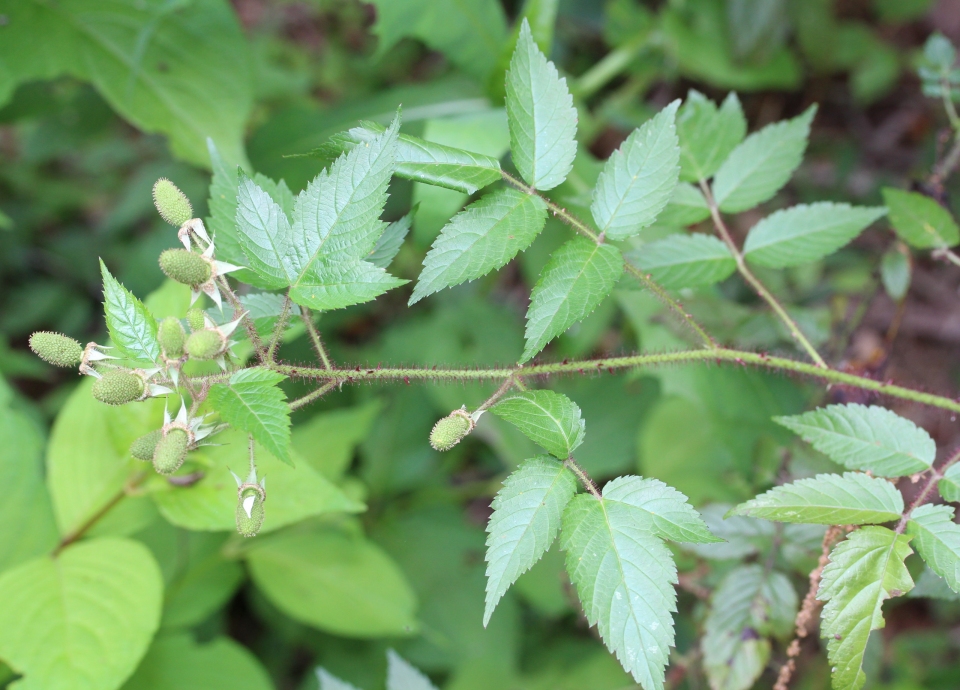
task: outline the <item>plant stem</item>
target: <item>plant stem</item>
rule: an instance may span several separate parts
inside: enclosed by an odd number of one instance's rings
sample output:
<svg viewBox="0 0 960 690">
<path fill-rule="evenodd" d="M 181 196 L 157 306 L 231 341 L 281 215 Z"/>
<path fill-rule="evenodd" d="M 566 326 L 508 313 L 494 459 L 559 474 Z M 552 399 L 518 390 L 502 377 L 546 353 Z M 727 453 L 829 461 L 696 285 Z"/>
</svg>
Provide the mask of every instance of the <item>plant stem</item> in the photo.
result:
<svg viewBox="0 0 960 690">
<path fill-rule="evenodd" d="M 715 342 L 678 301 L 673 298 L 647 274 L 629 262 L 624 259 L 625 269 L 636 278 L 683 321 L 703 342 L 708 347 L 717 347 Z M 548 208 L 559 220 L 597 244 L 603 244 L 605 239 L 602 234 L 597 234 L 584 222 L 532 188 L 504 171 L 500 173 L 506 182 L 520 191 L 538 197 L 544 201 Z"/>
<path fill-rule="evenodd" d="M 311 312 L 306 307 L 301 307 L 301 316 L 311 340 L 313 346 L 318 358 L 326 370 L 333 370 L 332 363 L 326 351 L 319 333 L 313 321 Z"/>
<path fill-rule="evenodd" d="M 944 259 L 957 266 L 960 266 L 960 257 L 948 248 L 944 247 L 933 250 L 931 253 L 932 258 Z"/>
<path fill-rule="evenodd" d="M 321 397 L 334 388 L 340 385 L 341 382 L 337 380 L 331 380 L 321 386 L 312 392 L 294 400 L 289 403 L 290 410 L 293 411 L 313 402 Z"/>
<path fill-rule="evenodd" d="M 78 540 L 122 500 L 126 496 L 144 480 L 146 473 L 139 473 L 125 483 L 123 487 L 85 521 L 74 530 L 63 537 L 52 552 L 53 557 L 58 556 L 61 551 Z"/>
<path fill-rule="evenodd" d="M 579 98 L 586 99 L 598 91 L 623 71 L 644 49 L 648 43 L 648 33 L 644 32 L 632 40 L 609 53 L 581 76 L 571 83 L 571 89 Z"/>
<path fill-rule="evenodd" d="M 253 435 L 249 433 L 248 438 L 248 450 L 249 456 L 248 479 L 256 476 L 255 451 L 255 443 Z"/>
<path fill-rule="evenodd" d="M 914 510 L 925 502 L 929 495 L 940 480 L 943 479 L 945 472 L 949 467 L 960 461 L 960 450 L 958 450 L 939 468 L 930 468 L 930 476 L 924 487 L 918 494 L 904 513 L 895 530 L 899 534 L 903 533 L 911 515 Z"/>
<path fill-rule="evenodd" d="M 515 374 L 507 378 L 495 392 L 474 411 L 475 413 L 483 411 L 487 409 L 497 402 L 502 396 L 518 383 L 518 380 Z"/>
<path fill-rule="evenodd" d="M 701 179 L 700 186 L 707 201 L 716 230 L 734 257 L 739 272 L 742 276 L 754 289 L 760 297 L 764 299 L 786 326 L 794 338 L 819 367 L 827 368 L 827 365 L 813 346 L 803 334 L 796 323 L 778 301 L 752 272 L 747 265 L 742 252 L 736 245 L 721 215 L 717 204 L 707 183 Z"/>
<path fill-rule="evenodd" d="M 291 300 L 288 292 L 285 296 L 280 315 L 274 329 L 266 355 L 266 360 L 271 362 L 275 360 L 275 353 L 283 334 L 291 309 Z"/>
<path fill-rule="evenodd" d="M 572 455 L 565 460 L 563 464 L 575 474 L 586 490 L 599 500 L 603 499 L 595 483 L 585 470 L 574 460 Z"/>
<path fill-rule="evenodd" d="M 246 313 L 242 318 L 242 322 L 250 340 L 260 360 L 264 361 L 266 354 L 266 349 L 256 329 L 254 322 Z M 235 316 L 244 313 L 243 306 L 235 292 L 230 287 L 228 282 L 225 276 L 218 276 L 216 279 L 220 287 L 223 294 L 234 309 Z"/>
</svg>

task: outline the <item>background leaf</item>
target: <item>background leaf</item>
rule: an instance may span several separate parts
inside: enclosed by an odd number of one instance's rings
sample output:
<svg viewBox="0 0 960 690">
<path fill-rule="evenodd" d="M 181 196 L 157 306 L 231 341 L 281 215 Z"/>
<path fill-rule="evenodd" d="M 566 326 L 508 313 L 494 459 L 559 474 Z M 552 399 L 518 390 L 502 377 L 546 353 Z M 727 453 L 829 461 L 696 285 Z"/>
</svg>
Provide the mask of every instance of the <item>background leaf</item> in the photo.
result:
<svg viewBox="0 0 960 690">
<path fill-rule="evenodd" d="M 100 265 L 103 280 L 104 310 L 107 324 L 112 342 L 120 351 L 122 355 L 136 361 L 158 362 L 160 355 L 160 349 L 157 339 L 157 322 L 140 300 L 125 288 L 115 279 L 101 259 Z"/>
<path fill-rule="evenodd" d="M 890 188 L 882 188 L 884 202 L 888 208 L 890 222 L 899 237 L 911 246 L 921 249 L 930 249 L 956 246 L 960 241 L 960 231 L 951 213 L 931 198 L 922 194 Z"/>
<path fill-rule="evenodd" d="M 0 595 L 6 603 L 0 610 L 0 657 L 25 676 L 16 686 L 23 690 L 47 690 L 51 688 L 116 688 L 131 674 L 144 654 L 159 623 L 162 594 L 162 581 L 158 567 L 148 550 L 140 544 L 126 539 L 103 538 L 86 541 L 71 546 L 55 557 L 45 556 L 25 563 L 0 575 Z"/>
<path fill-rule="evenodd" d="M 796 416 L 774 418 L 777 422 L 797 433 L 815 448 L 836 462 L 850 469 L 873 472 L 878 477 L 899 477 L 929 469 L 935 459 L 936 445 L 927 432 L 912 422 L 885 408 L 852 403 L 843 405 L 831 405 Z"/>
<path fill-rule="evenodd" d="M 549 390 L 532 390 L 509 394 L 496 403 L 489 411 L 519 428 L 527 437 L 561 460 L 567 459 L 583 441 L 585 430 L 585 424 L 581 417 L 580 408 L 566 396 Z"/>
<path fill-rule="evenodd" d="M 849 472 L 842 475 L 824 474 L 776 487 L 735 508 L 735 514 L 768 519 L 782 522 L 836 525 L 855 525 L 887 522 L 899 519 L 904 509 L 902 496 L 892 484 L 880 478 L 874 478 L 865 474 Z"/>
<path fill-rule="evenodd" d="M 718 169 L 730 153 L 743 139 L 746 133 L 747 125 L 738 97 L 734 92 L 729 93 L 718 110 L 714 102 L 692 88 L 677 115 L 677 130 L 681 152 L 680 165 L 680 179 L 690 182 L 709 179 Z"/>
<path fill-rule="evenodd" d="M 487 580 L 484 622 L 486 626 L 499 600 L 520 575 L 529 570 L 547 551 L 559 532 L 563 510 L 577 491 L 577 481 L 574 475 L 559 462 L 547 456 L 539 456 L 526 461 L 504 481 L 504 485 L 493 500 L 492 507 L 493 511 L 487 527 Z"/>
<path fill-rule="evenodd" d="M 960 502 L 960 465 L 952 464 L 944 473 L 944 477 L 938 483 L 938 490 L 943 499 L 950 502 Z"/>
<path fill-rule="evenodd" d="M 932 570 L 946 581 L 947 585 L 955 592 L 960 593 L 960 526 L 954 522 L 954 507 L 928 504 L 920 506 L 913 510 L 907 523 L 906 534 L 913 537 L 912 545 Z"/>
<path fill-rule="evenodd" d="M 676 234 L 629 251 L 626 256 L 664 287 L 671 289 L 711 285 L 727 278 L 736 270 L 736 262 L 725 244 L 715 237 L 697 233 L 689 235 Z"/>
<path fill-rule="evenodd" d="M 238 371 L 231 376 L 228 384 L 217 384 L 211 387 L 208 398 L 211 404 L 225 422 L 238 429 L 253 435 L 254 439 L 274 455 L 292 466 L 289 450 L 290 440 L 290 412 L 285 393 L 277 386 L 286 376 L 268 370 L 252 368 Z"/>
<path fill-rule="evenodd" d="M 507 75 L 506 84 L 506 103 L 513 161 L 524 180 L 534 188 L 543 191 L 554 188 L 565 180 L 572 167 L 576 151 L 577 114 L 564 78 L 560 78 L 555 66 L 542 54 L 533 40 L 529 25 L 524 18 Z"/>
<path fill-rule="evenodd" d="M 320 690 L 358 690 L 356 687 L 334 676 L 321 667 L 318 667 L 316 672 L 320 688 Z"/>
<path fill-rule="evenodd" d="M 390 648 L 387 652 L 388 660 L 388 668 L 386 686 L 387 690 L 436 690 L 435 686 L 431 683 L 427 677 L 401 657 Z"/>
<path fill-rule="evenodd" d="M 771 124 L 749 136 L 733 150 L 717 171 L 713 183 L 713 195 L 721 210 L 731 213 L 747 210 L 772 197 L 789 179 L 800 163 L 806 148 L 811 123 L 817 108 L 812 106 L 794 119 Z"/>
<path fill-rule="evenodd" d="M 400 251 L 404 240 L 409 232 L 412 222 L 413 210 L 398 220 L 389 224 L 366 259 L 366 261 L 380 268 L 386 269 Z"/>
<path fill-rule="evenodd" d="M 866 227 L 886 213 L 884 207 L 859 207 L 828 202 L 820 202 L 808 205 L 804 204 L 778 211 L 760 221 L 750 230 L 743 248 L 745 258 L 756 265 L 778 268 L 797 266 L 819 260 L 833 253 L 851 241 Z"/>
</svg>

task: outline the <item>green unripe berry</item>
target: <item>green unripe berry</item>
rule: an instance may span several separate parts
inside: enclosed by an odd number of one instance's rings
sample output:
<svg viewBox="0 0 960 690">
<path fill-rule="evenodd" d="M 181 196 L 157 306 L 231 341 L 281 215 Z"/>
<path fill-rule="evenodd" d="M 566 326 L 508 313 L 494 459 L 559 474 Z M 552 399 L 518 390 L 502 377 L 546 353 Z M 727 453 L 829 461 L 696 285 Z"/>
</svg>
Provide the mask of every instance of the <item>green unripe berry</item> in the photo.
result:
<svg viewBox="0 0 960 690">
<path fill-rule="evenodd" d="M 170 278 L 180 283 L 195 287 L 205 283 L 212 276 L 212 269 L 210 265 L 200 254 L 184 249 L 167 249 L 159 256 L 159 264 L 162 271 Z"/>
<path fill-rule="evenodd" d="M 184 330 L 179 320 L 174 317 L 167 317 L 160 322 L 158 329 L 158 341 L 165 356 L 170 359 L 177 359 L 182 356 L 186 337 Z"/>
<path fill-rule="evenodd" d="M 158 440 L 153 457 L 153 466 L 159 474 L 169 475 L 179 469 L 183 463 L 187 453 L 189 442 L 189 437 L 186 431 L 180 428 L 171 428 Z"/>
<path fill-rule="evenodd" d="M 434 449 L 440 451 L 446 451 L 452 448 L 471 432 L 475 425 L 473 420 L 468 413 L 462 410 L 455 410 L 450 415 L 439 420 L 435 425 L 430 433 L 429 442 Z"/>
<path fill-rule="evenodd" d="M 251 537 L 256 536 L 262 526 L 265 517 L 263 492 L 254 487 L 244 488 L 240 493 L 236 513 L 236 524 L 238 532 L 245 537 Z"/>
<path fill-rule="evenodd" d="M 190 202 L 184 193 L 169 180 L 165 178 L 160 178 L 153 187 L 153 195 L 154 203 L 161 217 L 168 223 L 178 228 L 193 218 L 193 211 Z"/>
<path fill-rule="evenodd" d="M 143 396 L 145 389 L 145 383 L 142 377 L 129 371 L 117 370 L 111 370 L 95 381 L 92 387 L 92 394 L 97 400 L 110 405 L 121 405 L 138 400 Z"/>
<path fill-rule="evenodd" d="M 191 308 L 186 315 L 187 322 L 192 332 L 195 332 L 204 329 L 205 325 L 204 312 L 198 308 Z"/>
<path fill-rule="evenodd" d="M 81 362 L 83 355 L 83 348 L 79 342 L 62 334 L 50 332 L 36 332 L 29 337 L 29 346 L 40 358 L 50 364 L 60 367 L 72 367 L 77 365 Z"/>
<path fill-rule="evenodd" d="M 136 459 L 149 462 L 153 459 L 157 445 L 162 436 L 162 429 L 156 429 L 136 439 L 131 446 L 130 451 L 131 455 Z"/>
<path fill-rule="evenodd" d="M 202 360 L 209 360 L 217 357 L 225 351 L 226 347 L 226 340 L 217 330 L 200 330 L 191 334 L 187 339 L 185 345 L 185 350 L 191 359 Z"/>
</svg>

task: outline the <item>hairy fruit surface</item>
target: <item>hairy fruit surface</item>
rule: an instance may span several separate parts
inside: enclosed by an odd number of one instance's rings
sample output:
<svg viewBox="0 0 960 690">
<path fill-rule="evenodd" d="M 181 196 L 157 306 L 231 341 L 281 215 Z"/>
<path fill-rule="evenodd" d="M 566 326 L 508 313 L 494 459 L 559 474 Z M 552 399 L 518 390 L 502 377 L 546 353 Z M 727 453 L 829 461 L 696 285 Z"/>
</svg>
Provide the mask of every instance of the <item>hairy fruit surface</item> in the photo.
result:
<svg viewBox="0 0 960 690">
<path fill-rule="evenodd" d="M 170 278 L 180 283 L 194 287 L 201 285 L 211 278 L 212 268 L 205 258 L 194 252 L 180 248 L 166 250 L 160 254 L 159 263 L 161 270 Z"/>
<path fill-rule="evenodd" d="M 429 442 L 434 449 L 442 452 L 449 450 L 455 446 L 472 431 L 475 423 L 468 413 L 462 410 L 456 410 L 449 415 L 439 420 L 435 425 L 430 433 Z"/>
<path fill-rule="evenodd" d="M 169 180 L 161 177 L 153 186 L 153 200 L 158 212 L 166 222 L 178 228 L 188 221 L 193 218 L 193 210 L 190 202 L 184 193 Z"/>
<path fill-rule="evenodd" d="M 145 391 L 145 383 L 142 377 L 129 371 L 113 370 L 106 373 L 95 381 L 92 387 L 92 394 L 97 400 L 110 405 L 121 405 L 138 400 L 142 397 Z"/>
<path fill-rule="evenodd" d="M 130 453 L 133 457 L 139 460 L 148 462 L 152 460 L 157 446 L 162 436 L 162 429 L 157 429 L 138 438 L 131 444 Z"/>
<path fill-rule="evenodd" d="M 153 457 L 153 465 L 157 472 L 163 475 L 171 474 L 181 467 L 186 456 L 189 444 L 189 434 L 182 428 L 172 428 L 165 432 L 156 445 Z"/>
<path fill-rule="evenodd" d="M 192 359 L 201 360 L 207 360 L 214 359 L 225 351 L 226 347 L 226 340 L 217 330 L 200 330 L 191 334 L 186 340 L 185 349 L 187 353 Z"/>
<path fill-rule="evenodd" d="M 46 362 L 55 366 L 68 368 L 79 364 L 83 356 L 83 348 L 79 342 L 62 334 L 51 332 L 37 332 L 30 335 L 29 342 L 30 349 Z"/>
</svg>

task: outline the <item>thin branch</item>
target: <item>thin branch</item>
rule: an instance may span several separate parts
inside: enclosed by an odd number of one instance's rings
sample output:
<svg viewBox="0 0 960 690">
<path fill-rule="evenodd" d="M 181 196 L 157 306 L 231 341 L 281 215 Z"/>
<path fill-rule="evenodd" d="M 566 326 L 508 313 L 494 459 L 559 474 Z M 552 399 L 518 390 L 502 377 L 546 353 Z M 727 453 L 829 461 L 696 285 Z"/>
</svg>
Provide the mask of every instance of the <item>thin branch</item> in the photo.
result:
<svg viewBox="0 0 960 690">
<path fill-rule="evenodd" d="M 249 433 L 248 438 L 248 450 L 249 458 L 248 477 L 256 476 L 255 449 L 255 443 L 253 435 Z"/>
<path fill-rule="evenodd" d="M 275 354 L 283 335 L 289 316 L 291 309 L 291 300 L 288 292 L 285 296 L 279 317 L 274 329 L 266 354 L 266 360 L 271 362 L 275 360 Z"/>
<path fill-rule="evenodd" d="M 519 379 L 514 375 L 510 375 L 490 397 L 475 410 L 475 412 L 480 412 L 486 410 L 497 402 L 502 396 L 519 383 Z"/>
<path fill-rule="evenodd" d="M 257 353 L 259 359 L 264 362 L 266 355 L 266 349 L 256 329 L 255 322 L 247 315 L 243 315 L 242 322 L 252 345 Z M 230 287 L 228 282 L 225 276 L 218 276 L 216 279 L 220 287 L 223 294 L 234 309 L 234 314 L 240 314 L 244 313 L 244 308 L 237 295 Z"/>
<path fill-rule="evenodd" d="M 599 500 L 603 500 L 596 484 L 585 470 L 574 460 L 572 455 L 565 460 L 563 464 L 575 474 L 586 490 Z"/>
<path fill-rule="evenodd" d="M 739 273 L 754 289 L 757 293 L 774 311 L 780 319 L 786 326 L 794 338 L 819 367 L 828 368 L 826 363 L 779 302 L 756 277 L 748 267 L 742 253 L 734 241 L 721 215 L 717 204 L 707 183 L 701 179 L 700 186 L 707 201 L 716 230 L 734 257 Z"/>
<path fill-rule="evenodd" d="M 52 552 L 52 556 L 56 557 L 64 549 L 81 538 L 85 534 L 120 502 L 124 497 L 128 495 L 141 483 L 147 474 L 139 473 L 128 480 L 123 487 L 85 521 L 75 529 L 63 537 Z"/>
<path fill-rule="evenodd" d="M 301 307 L 301 316 L 311 340 L 314 349 L 325 370 L 333 370 L 332 363 L 324 346 L 319 333 L 312 319 L 312 315 L 309 309 Z"/>
<path fill-rule="evenodd" d="M 903 533 L 906 527 L 912 512 L 918 507 L 924 504 L 926 500 L 937 484 L 944 477 L 946 469 L 960 461 L 960 448 L 939 468 L 931 468 L 929 471 L 930 475 L 927 482 L 909 506 L 905 511 L 895 530 L 899 534 Z"/>
<path fill-rule="evenodd" d="M 323 397 L 326 393 L 340 385 L 339 381 L 335 379 L 329 381 L 310 393 L 294 400 L 289 403 L 290 410 L 293 411 L 305 406 Z"/>
</svg>

